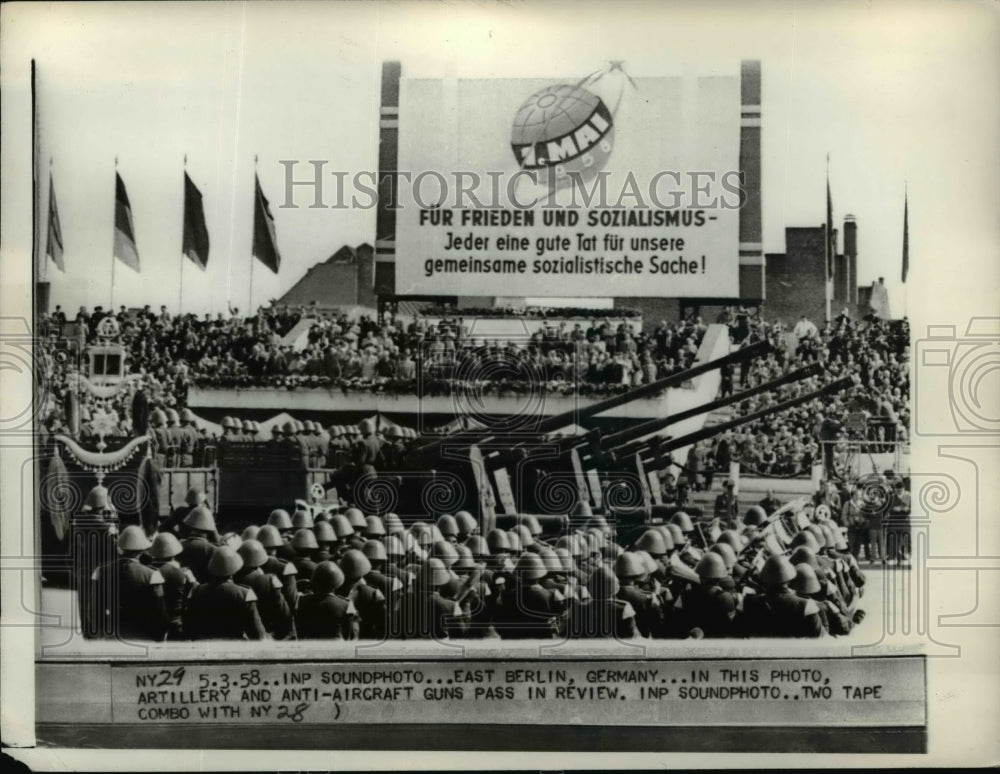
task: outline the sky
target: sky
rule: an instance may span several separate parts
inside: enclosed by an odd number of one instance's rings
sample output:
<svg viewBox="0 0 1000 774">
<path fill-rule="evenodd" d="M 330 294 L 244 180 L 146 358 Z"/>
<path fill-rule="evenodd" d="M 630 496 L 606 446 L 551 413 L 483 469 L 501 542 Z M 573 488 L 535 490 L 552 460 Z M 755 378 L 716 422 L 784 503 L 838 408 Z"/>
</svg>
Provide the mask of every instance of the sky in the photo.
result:
<svg viewBox="0 0 1000 774">
<path fill-rule="evenodd" d="M 254 305 L 277 297 L 343 244 L 374 243 L 373 210 L 283 209 L 284 170 L 279 161 L 326 160 L 328 168 L 352 173 L 377 169 L 380 63 L 401 60 L 404 77 L 580 77 L 615 59 L 633 76 L 738 73 L 741 58 L 761 59 L 763 76 L 762 120 L 764 250 L 783 252 L 785 226 L 820 225 L 825 219 L 826 157 L 837 225 L 851 212 L 859 223 L 860 284 L 885 276 L 895 313 L 909 302 L 900 281 L 904 184 L 908 189 L 912 273 L 940 271 L 943 255 L 994 262 L 1000 187 L 983 169 L 997 169 L 1000 83 L 996 14 L 974 2 L 872 2 L 624 3 L 143 3 L 5 4 L 0 38 L 5 110 L 26 111 L 29 59 L 37 59 L 43 214 L 49 168 L 54 179 L 65 249 L 66 273 L 48 264 L 52 301 L 65 309 L 111 303 L 115 158 L 131 199 L 142 273 L 117 263 L 112 303 L 207 312 L 249 306 L 254 162 L 273 212 L 283 264 L 278 277 L 257 263 L 252 271 Z M 181 258 L 182 185 L 185 167 L 204 196 L 211 248 L 208 272 Z M 956 265 L 950 263 L 939 287 L 947 293 Z M 31 154 L 6 161 L 22 174 Z"/>
</svg>

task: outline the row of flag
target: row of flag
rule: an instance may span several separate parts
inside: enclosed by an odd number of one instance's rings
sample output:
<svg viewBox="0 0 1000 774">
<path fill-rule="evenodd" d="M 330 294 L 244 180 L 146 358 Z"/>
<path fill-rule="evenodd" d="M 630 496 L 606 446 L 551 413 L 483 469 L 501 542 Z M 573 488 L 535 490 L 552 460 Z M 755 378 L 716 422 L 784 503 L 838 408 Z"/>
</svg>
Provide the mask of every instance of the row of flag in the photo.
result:
<svg viewBox="0 0 1000 774">
<path fill-rule="evenodd" d="M 202 270 L 206 270 L 209 258 L 210 242 L 204 211 L 202 194 L 185 171 L 184 176 L 184 204 L 182 253 Z M 140 273 L 140 259 L 136 241 L 132 210 L 124 181 L 116 170 L 113 257 Z M 277 245 L 275 227 L 268 200 L 263 193 L 258 177 L 255 173 L 254 216 L 252 255 L 277 275 L 282 260 Z M 50 171 L 46 255 L 65 273 L 64 246 L 53 179 Z"/>
</svg>

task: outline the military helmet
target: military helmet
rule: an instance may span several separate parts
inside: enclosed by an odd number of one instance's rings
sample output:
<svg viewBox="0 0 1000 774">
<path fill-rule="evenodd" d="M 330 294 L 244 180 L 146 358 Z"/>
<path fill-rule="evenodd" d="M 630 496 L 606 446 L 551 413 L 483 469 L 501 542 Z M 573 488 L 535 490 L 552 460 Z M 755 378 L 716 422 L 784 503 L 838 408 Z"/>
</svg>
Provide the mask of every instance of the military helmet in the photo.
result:
<svg viewBox="0 0 1000 774">
<path fill-rule="evenodd" d="M 633 552 L 640 559 L 647 574 L 655 573 L 660 567 L 656 559 L 653 558 L 647 551 L 638 550 Z"/>
<path fill-rule="evenodd" d="M 574 568 L 574 564 L 572 556 L 570 552 L 567 548 L 558 545 L 553 551 L 560 561 L 563 574 L 564 573 L 571 573 Z"/>
<path fill-rule="evenodd" d="M 802 563 L 795 566 L 795 577 L 790 584 L 795 591 L 800 594 L 813 594 L 818 593 L 821 589 L 821 585 L 814 568 L 808 564 Z"/>
<path fill-rule="evenodd" d="M 533 514 L 527 514 L 520 517 L 520 523 L 527 527 L 532 537 L 536 537 L 542 534 L 543 530 L 537 517 Z"/>
<path fill-rule="evenodd" d="M 337 536 L 332 525 L 329 521 L 318 521 L 313 529 L 316 539 L 318 543 L 332 543 L 337 540 Z"/>
<path fill-rule="evenodd" d="M 634 578 L 644 576 L 647 571 L 640 557 L 635 552 L 623 552 L 617 558 L 614 563 L 615 573 L 619 578 Z"/>
<path fill-rule="evenodd" d="M 355 549 L 350 549 L 344 553 L 339 562 L 340 566 L 344 573 L 345 577 L 348 581 L 353 581 L 363 577 L 369 573 L 372 569 L 370 560 L 362 551 Z"/>
<path fill-rule="evenodd" d="M 240 536 L 241 540 L 256 539 L 260 529 L 260 527 L 256 525 L 249 525 L 245 527 Z"/>
<path fill-rule="evenodd" d="M 450 581 L 451 575 L 441 560 L 437 558 L 432 557 L 423 564 L 417 574 L 416 579 L 417 585 L 424 587 L 439 587 Z"/>
<path fill-rule="evenodd" d="M 587 581 L 587 589 L 593 599 L 598 600 L 604 600 L 613 598 L 620 589 L 620 583 L 617 577 L 611 569 L 605 565 L 601 565 L 592 572 Z"/>
<path fill-rule="evenodd" d="M 802 545 L 795 548 L 792 552 L 789 557 L 790 562 L 794 565 L 806 564 L 816 569 L 820 566 L 816 554 L 812 549 L 805 545 Z"/>
<path fill-rule="evenodd" d="M 542 559 L 539 555 L 532 553 L 524 553 L 518 559 L 515 566 L 515 571 L 518 577 L 523 581 L 534 581 L 543 578 L 547 573 L 546 567 Z"/>
<path fill-rule="evenodd" d="M 291 546 L 298 551 L 302 551 L 318 549 L 318 542 L 315 534 L 312 530 L 305 528 L 300 528 L 294 534 L 291 541 Z"/>
<path fill-rule="evenodd" d="M 341 514 L 334 514 L 330 521 L 337 538 L 345 538 L 354 534 L 353 527 L 345 515 Z"/>
<path fill-rule="evenodd" d="M 729 543 L 718 542 L 709 548 L 709 552 L 717 554 L 723 558 L 727 571 L 731 571 L 737 561 L 737 553 Z"/>
<path fill-rule="evenodd" d="M 736 530 L 728 529 L 722 531 L 717 539 L 717 543 L 724 543 L 729 545 L 736 551 L 742 550 L 745 542 L 741 535 Z"/>
<path fill-rule="evenodd" d="M 386 529 L 381 519 L 377 516 L 373 515 L 366 516 L 366 526 L 364 530 L 364 536 L 371 538 L 379 538 L 386 535 Z"/>
<path fill-rule="evenodd" d="M 560 574 L 564 572 L 562 561 L 553 548 L 543 544 L 538 555 L 540 556 L 547 572 L 550 573 Z"/>
<path fill-rule="evenodd" d="M 356 530 L 364 530 L 367 526 L 367 522 L 364 515 L 361 510 L 355 507 L 351 507 L 346 510 L 344 514 L 351 526 Z"/>
<path fill-rule="evenodd" d="M 179 422 L 179 416 L 177 411 L 172 408 L 168 408 L 166 411 L 167 418 L 169 423 L 175 424 Z"/>
<path fill-rule="evenodd" d="M 107 488 L 99 484 L 89 491 L 84 502 L 84 507 L 94 511 L 100 511 L 108 509 L 110 506 L 109 496 Z"/>
<path fill-rule="evenodd" d="M 195 422 L 195 416 L 193 412 L 188 407 L 184 407 L 181 411 L 179 415 L 179 419 L 184 422 Z"/>
<path fill-rule="evenodd" d="M 233 418 L 227 415 L 222 418 L 221 425 L 222 429 L 228 429 L 232 427 L 234 422 Z"/>
<path fill-rule="evenodd" d="M 760 581 L 766 588 L 770 589 L 775 588 L 788 583 L 796 577 L 796 570 L 787 557 L 780 555 L 775 555 L 768 558 L 760 572 Z"/>
<path fill-rule="evenodd" d="M 375 426 L 373 420 L 365 418 L 358 423 L 358 429 L 362 435 L 372 435 L 375 431 Z"/>
<path fill-rule="evenodd" d="M 163 426 L 166 422 L 166 417 L 163 411 L 157 408 L 152 411 L 150 415 L 150 424 L 154 427 L 158 427 Z"/>
<path fill-rule="evenodd" d="M 509 535 L 502 530 L 496 529 L 491 529 L 486 536 L 486 540 L 490 553 L 494 554 L 501 553 L 505 553 L 510 551 L 510 544 Z"/>
<path fill-rule="evenodd" d="M 474 570 L 478 567 L 471 549 L 468 545 L 460 544 L 455 547 L 458 553 L 458 559 L 454 565 L 452 565 L 452 569 L 457 570 Z"/>
<path fill-rule="evenodd" d="M 590 517 L 585 521 L 584 528 L 588 530 L 596 529 L 603 533 L 610 531 L 609 525 L 603 515 L 598 514 Z"/>
<path fill-rule="evenodd" d="M 206 502 L 207 498 L 203 490 L 199 487 L 190 487 L 185 495 L 185 504 L 192 507 Z"/>
<path fill-rule="evenodd" d="M 291 515 L 291 525 L 293 529 L 310 529 L 314 527 L 314 521 L 310 511 L 303 509 L 298 509 Z"/>
<path fill-rule="evenodd" d="M 694 526 L 689 515 L 683 511 L 678 511 L 670 518 L 670 523 L 677 525 L 682 533 L 689 533 L 694 531 Z"/>
<path fill-rule="evenodd" d="M 402 541 L 397 535 L 390 535 L 384 538 L 384 543 L 386 550 L 387 556 L 404 557 L 406 552 Z"/>
<path fill-rule="evenodd" d="M 507 539 L 509 547 L 511 553 L 516 555 L 521 553 L 523 549 L 520 536 L 516 531 L 511 530 L 507 532 Z"/>
<path fill-rule="evenodd" d="M 465 544 L 470 550 L 473 556 L 478 557 L 488 557 L 491 553 L 486 539 L 480 535 L 471 535 L 467 540 Z"/>
<path fill-rule="evenodd" d="M 767 515 L 763 508 L 757 505 L 752 505 L 747 510 L 744 516 L 743 523 L 748 526 L 759 526 L 763 524 L 767 521 Z"/>
<path fill-rule="evenodd" d="M 664 526 L 670 534 L 673 540 L 675 548 L 678 548 L 686 542 L 686 538 L 680 526 L 674 523 L 670 523 Z"/>
<path fill-rule="evenodd" d="M 386 547 L 380 540 L 369 540 L 362 546 L 362 553 L 371 561 L 387 561 L 388 556 Z"/>
<path fill-rule="evenodd" d="M 442 540 L 434 542 L 432 546 L 431 556 L 439 559 L 449 568 L 454 565 L 457 560 L 459 555 L 455 545 L 449 541 Z"/>
<path fill-rule="evenodd" d="M 259 567 L 267 561 L 268 556 L 264 547 L 258 540 L 252 539 L 244 540 L 237 550 L 237 552 L 242 559 L 245 566 L 253 568 Z"/>
<path fill-rule="evenodd" d="M 695 571 L 702 582 L 709 580 L 719 580 L 725 578 L 728 574 L 723 557 L 717 553 L 709 551 L 700 559 L 695 568 Z"/>
<path fill-rule="evenodd" d="M 145 551 L 152 545 L 142 528 L 135 525 L 126 527 L 119 535 L 116 544 L 119 550 L 124 551 Z"/>
<path fill-rule="evenodd" d="M 258 532 L 256 538 L 265 548 L 276 548 L 284 545 L 284 541 L 277 528 L 272 525 L 264 525 Z"/>
<path fill-rule="evenodd" d="M 662 556 L 668 553 L 669 550 L 673 548 L 672 542 L 668 545 L 663 533 L 657 530 L 647 529 L 635 542 L 635 549 L 645 551 L 654 556 Z"/>
<path fill-rule="evenodd" d="M 331 425 L 328 429 L 328 433 L 331 438 L 336 438 L 340 436 L 341 432 L 338 425 Z"/>
<path fill-rule="evenodd" d="M 405 532 L 405 528 L 399 516 L 395 513 L 389 512 L 382 518 L 387 532 L 391 535 L 397 534 Z"/>
<path fill-rule="evenodd" d="M 577 519 L 585 519 L 590 518 L 593 514 L 590 504 L 585 501 L 578 501 L 572 509 L 570 515 Z"/>
<path fill-rule="evenodd" d="M 460 534 L 470 535 L 478 531 L 479 526 L 476 520 L 468 511 L 460 510 L 455 514 L 455 518 L 458 528 Z"/>
<path fill-rule="evenodd" d="M 172 558 L 180 554 L 183 549 L 177 537 L 173 533 L 167 532 L 156 534 L 149 551 L 150 556 L 154 559 L 160 560 Z"/>
<path fill-rule="evenodd" d="M 459 533 L 459 528 L 455 518 L 452 514 L 444 513 L 437 520 L 436 525 L 444 538 L 457 537 Z"/>
<path fill-rule="evenodd" d="M 214 576 L 223 578 L 232 576 L 243 567 L 244 562 L 240 555 L 232 548 L 226 546 L 216 548 L 212 554 L 208 564 L 208 572 Z"/>
<path fill-rule="evenodd" d="M 794 548 L 804 545 L 808 546 L 813 552 L 818 552 L 820 547 L 816 536 L 811 532 L 807 530 L 803 530 L 795 534 L 791 542 L 791 547 Z"/>
<path fill-rule="evenodd" d="M 287 436 L 291 436 L 296 434 L 296 428 L 294 422 L 290 421 L 285 421 L 281 426 L 281 433 Z"/>
<path fill-rule="evenodd" d="M 622 547 L 616 543 L 612 542 L 601 544 L 600 551 L 602 558 L 606 561 L 615 561 L 624 551 Z"/>
<path fill-rule="evenodd" d="M 343 572 L 333 561 L 321 561 L 315 568 L 311 577 L 311 587 L 315 593 L 328 594 L 334 591 L 343 585 L 345 581 L 345 577 Z"/>
<path fill-rule="evenodd" d="M 248 419 L 243 421 L 242 426 L 242 430 L 250 432 L 256 432 L 256 423 L 253 421 Z"/>
<path fill-rule="evenodd" d="M 559 537 L 556 543 L 556 547 L 565 549 L 571 556 L 576 557 L 584 555 L 587 549 L 586 542 L 580 534 L 575 533 L 567 535 L 563 535 Z"/>
<path fill-rule="evenodd" d="M 302 431 L 310 433 L 314 430 L 314 425 L 312 421 L 307 419 L 301 423 L 302 425 Z"/>
<path fill-rule="evenodd" d="M 806 529 L 815 536 L 820 549 L 826 547 L 827 543 L 827 535 L 820 525 L 816 524 L 809 524 Z"/>
<path fill-rule="evenodd" d="M 209 509 L 203 505 L 193 508 L 183 520 L 183 524 L 192 529 L 208 532 L 215 532 L 217 528 L 214 517 Z"/>
<path fill-rule="evenodd" d="M 518 535 L 522 549 L 532 546 L 535 542 L 534 537 L 529 527 L 523 523 L 519 523 L 511 530 Z"/>
<path fill-rule="evenodd" d="M 291 518 L 287 511 L 283 509 L 275 509 L 268 515 L 267 524 L 273 526 L 279 530 L 288 530 L 293 528 Z"/>
</svg>

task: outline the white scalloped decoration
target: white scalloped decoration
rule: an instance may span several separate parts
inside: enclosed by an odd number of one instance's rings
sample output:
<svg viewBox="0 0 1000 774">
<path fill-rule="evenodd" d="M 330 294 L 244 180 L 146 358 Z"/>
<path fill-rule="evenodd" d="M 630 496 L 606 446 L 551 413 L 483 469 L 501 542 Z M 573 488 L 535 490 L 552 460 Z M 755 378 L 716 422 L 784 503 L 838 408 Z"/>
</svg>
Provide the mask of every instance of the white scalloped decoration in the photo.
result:
<svg viewBox="0 0 1000 774">
<path fill-rule="evenodd" d="M 63 444 L 78 463 L 91 470 L 115 470 L 127 463 L 144 444 L 150 441 L 150 436 L 145 435 L 134 438 L 121 448 L 110 452 L 102 452 L 87 450 L 82 447 L 71 438 L 63 435 L 56 435 L 55 439 Z"/>
</svg>

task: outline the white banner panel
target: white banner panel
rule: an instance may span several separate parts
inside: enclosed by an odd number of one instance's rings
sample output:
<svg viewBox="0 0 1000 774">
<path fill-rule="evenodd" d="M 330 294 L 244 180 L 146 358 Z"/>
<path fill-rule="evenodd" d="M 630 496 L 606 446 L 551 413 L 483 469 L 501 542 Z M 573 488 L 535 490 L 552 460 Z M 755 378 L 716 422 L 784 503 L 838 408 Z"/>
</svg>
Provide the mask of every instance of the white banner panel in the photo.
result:
<svg viewBox="0 0 1000 774">
<path fill-rule="evenodd" d="M 585 79 L 404 79 L 401 83 L 396 283 L 399 294 L 716 297 L 738 297 L 738 221 L 741 196 L 738 171 L 740 94 L 738 76 L 628 78 L 619 69 Z"/>
</svg>

